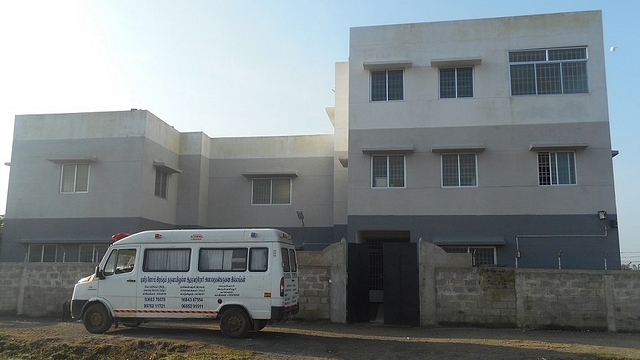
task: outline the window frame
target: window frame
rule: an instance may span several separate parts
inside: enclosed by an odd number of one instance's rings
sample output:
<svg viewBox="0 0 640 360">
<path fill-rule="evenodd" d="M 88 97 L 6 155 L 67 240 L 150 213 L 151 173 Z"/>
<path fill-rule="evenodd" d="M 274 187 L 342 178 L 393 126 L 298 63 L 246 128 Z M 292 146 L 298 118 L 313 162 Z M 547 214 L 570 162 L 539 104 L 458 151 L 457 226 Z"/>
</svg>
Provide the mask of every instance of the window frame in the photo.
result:
<svg viewBox="0 0 640 360">
<path fill-rule="evenodd" d="M 101 258 L 107 253 L 109 245 L 91 244 L 80 244 L 78 248 L 78 262 L 89 263 L 95 263 L 100 262 Z M 82 249 L 87 247 L 91 247 L 91 260 L 87 261 L 84 257 Z"/>
<path fill-rule="evenodd" d="M 27 262 L 44 263 L 53 263 L 57 262 L 58 247 L 57 244 L 29 244 L 28 249 L 28 257 Z M 48 258 L 44 256 L 47 255 L 47 249 L 51 250 L 53 247 L 53 257 L 51 262 L 50 258 L 51 254 L 50 253 Z M 38 256 L 36 261 L 31 255 L 38 255 Z M 39 251 L 34 251 L 36 246 L 40 247 Z M 36 254 L 36 252 L 39 252 L 39 254 Z"/>
<path fill-rule="evenodd" d="M 213 247 L 204 247 L 199 249 L 198 254 L 198 272 L 232 272 L 236 273 L 241 272 L 246 272 L 249 266 L 249 249 L 245 247 L 234 247 L 236 248 L 223 247 L 217 248 Z M 204 251 L 222 251 L 222 268 L 219 269 L 215 268 L 203 268 L 202 256 Z M 234 259 L 242 259 L 238 257 L 234 257 L 236 250 L 244 251 L 244 267 L 241 269 L 234 267 L 234 262 L 237 266 L 238 261 L 234 261 Z M 231 251 L 231 259 L 230 263 L 231 267 L 230 269 L 225 269 L 225 261 L 224 257 L 225 251 Z"/>
<path fill-rule="evenodd" d="M 508 51 L 510 90 L 510 96 L 545 95 L 589 94 L 589 80 L 587 64 L 589 59 L 588 46 L 520 50 Z M 578 76 L 570 74 L 568 64 L 582 64 L 583 69 Z M 530 73 L 514 79 L 514 74 L 519 69 Z M 538 73 L 542 71 L 558 72 L 545 75 Z M 514 86 L 514 81 L 519 79 L 521 86 Z M 518 90 L 514 94 L 514 88 Z M 565 54 L 560 53 L 566 50 Z"/>
<path fill-rule="evenodd" d="M 145 248 L 143 254 L 142 263 L 142 271 L 151 273 L 156 272 L 189 272 L 191 265 L 191 248 Z M 170 268 L 154 269 L 149 269 L 149 263 L 150 261 L 149 256 L 154 252 L 158 252 L 163 251 L 172 252 L 170 251 L 182 252 L 187 251 L 188 253 L 186 265 L 187 265 L 186 269 L 176 269 Z M 165 265 L 168 265 L 169 261 L 165 261 Z"/>
<path fill-rule="evenodd" d="M 394 69 L 376 70 L 369 70 L 369 102 L 374 102 L 404 101 L 405 97 L 405 70 L 393 68 Z M 379 96 L 382 94 L 374 93 L 377 89 L 377 87 L 374 87 L 374 75 L 385 73 L 384 84 L 384 99 Z M 401 78 L 402 83 L 399 89 L 391 87 L 390 83 L 389 74 L 390 72 L 397 73 L 401 73 Z M 390 98 L 391 90 L 394 90 L 394 93 L 400 91 L 399 98 Z"/>
<path fill-rule="evenodd" d="M 154 196 L 164 199 L 168 199 L 168 195 L 169 177 L 170 173 L 156 168 L 155 180 L 154 185 Z"/>
<path fill-rule="evenodd" d="M 474 70 L 474 66 L 457 66 L 453 67 L 445 67 L 439 68 L 439 99 L 449 99 L 472 98 L 475 96 L 475 91 Z M 443 96 L 443 71 L 453 71 L 454 76 L 453 81 L 453 88 L 454 96 Z M 459 74 L 461 70 L 466 70 L 470 69 L 470 78 L 471 84 L 470 89 L 471 95 L 460 95 L 461 82 Z"/>
<path fill-rule="evenodd" d="M 292 205 L 293 201 L 293 182 L 291 177 L 260 177 L 256 178 L 252 178 L 251 187 L 251 206 L 283 206 Z M 285 180 L 289 182 L 288 191 L 288 203 L 280 203 L 278 202 L 274 203 L 274 180 Z M 256 180 L 269 180 L 269 202 L 267 203 L 256 202 Z"/>
<path fill-rule="evenodd" d="M 497 266 L 497 247 L 493 246 L 486 246 L 478 245 L 480 246 L 460 245 L 443 245 L 439 246 L 447 253 L 468 253 L 472 255 L 472 267 Z M 488 263 L 484 262 L 481 264 L 477 264 L 477 257 L 473 255 L 477 249 L 486 250 L 488 249 L 493 250 L 492 253 L 493 263 Z M 459 250 L 465 250 L 463 251 L 457 251 Z"/>
<path fill-rule="evenodd" d="M 89 163 L 84 163 L 71 162 L 67 163 L 62 163 L 61 166 L 60 177 L 59 194 L 65 194 L 88 193 L 90 180 L 90 169 L 91 167 Z M 78 190 L 79 176 L 80 175 L 78 169 L 79 166 L 86 166 L 86 180 L 85 178 L 86 185 L 86 189 Z M 65 177 L 66 171 L 64 169 L 71 166 L 73 166 L 73 184 L 68 184 L 64 181 L 70 180 Z M 65 190 L 68 185 L 71 185 L 72 190 Z"/>
<path fill-rule="evenodd" d="M 441 170 L 441 188 L 474 188 L 479 186 L 478 169 L 478 152 L 448 152 L 446 153 L 442 153 L 440 157 L 441 161 L 440 172 Z M 460 156 L 463 155 L 474 155 L 474 185 L 462 185 L 463 172 L 461 170 L 461 165 Z M 456 171 L 457 169 L 457 185 L 445 185 L 445 156 L 451 156 L 454 155 L 457 157 Z"/>
<path fill-rule="evenodd" d="M 546 187 L 547 186 L 572 186 L 577 185 L 577 157 L 575 151 L 571 150 L 572 151 L 541 151 L 537 152 L 538 186 Z M 568 178 L 569 183 L 560 182 L 561 176 L 560 166 L 558 159 L 558 154 L 564 154 L 571 155 L 567 160 L 567 173 L 563 174 Z M 548 154 L 548 160 L 545 164 L 541 164 L 541 156 L 543 156 Z M 548 166 L 548 171 L 542 173 L 543 166 Z M 547 178 L 544 184 L 543 182 L 543 176 Z"/>
<path fill-rule="evenodd" d="M 373 189 L 402 189 L 406 188 L 407 176 L 407 163 L 406 154 L 371 154 L 370 159 L 370 187 Z M 398 158 L 402 157 L 403 160 L 402 165 L 403 166 L 402 173 L 402 186 L 391 186 L 391 173 L 390 158 Z M 375 163 L 374 158 L 382 158 L 386 158 L 385 173 L 386 173 L 384 178 L 386 182 L 386 186 L 376 186 L 377 180 L 383 178 L 376 176 L 374 167 Z"/>
</svg>

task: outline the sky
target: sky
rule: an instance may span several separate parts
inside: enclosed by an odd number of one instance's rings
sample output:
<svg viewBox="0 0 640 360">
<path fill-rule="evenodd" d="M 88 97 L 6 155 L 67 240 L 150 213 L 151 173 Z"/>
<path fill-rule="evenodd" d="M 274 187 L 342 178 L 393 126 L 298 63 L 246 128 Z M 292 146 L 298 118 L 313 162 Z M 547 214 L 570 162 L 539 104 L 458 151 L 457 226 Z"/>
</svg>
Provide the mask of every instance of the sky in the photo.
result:
<svg viewBox="0 0 640 360">
<path fill-rule="evenodd" d="M 613 159 L 622 263 L 640 263 L 640 223 L 633 216 L 640 213 L 640 189 L 635 180 L 640 178 L 640 149 L 638 117 L 640 113 L 640 71 L 628 70 L 636 67 L 634 60 L 640 59 L 640 0 L 545 0 L 531 1 L 475 0 L 423 1 L 277 0 L 262 1 L 234 0 L 5 0 L 0 3 L 0 215 L 5 213 L 9 173 L 11 157 L 14 115 L 25 114 L 128 110 L 132 108 L 149 110 L 181 132 L 202 131 L 212 137 L 310 134 L 332 133 L 333 129 L 324 108 L 333 105 L 334 63 L 348 60 L 349 32 L 350 27 L 499 17 L 590 10 L 602 10 L 612 148 L 621 153 Z"/>
</svg>

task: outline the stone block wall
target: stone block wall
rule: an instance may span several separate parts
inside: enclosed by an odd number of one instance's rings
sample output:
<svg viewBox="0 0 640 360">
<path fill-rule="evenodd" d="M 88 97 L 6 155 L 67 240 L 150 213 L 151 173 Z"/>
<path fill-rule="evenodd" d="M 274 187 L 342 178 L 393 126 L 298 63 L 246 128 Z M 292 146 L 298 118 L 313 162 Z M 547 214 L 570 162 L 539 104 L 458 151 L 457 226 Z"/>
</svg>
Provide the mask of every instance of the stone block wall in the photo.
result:
<svg viewBox="0 0 640 360">
<path fill-rule="evenodd" d="M 438 268 L 436 272 L 437 324 L 448 324 L 511 327 L 543 329 L 583 329 L 617 331 L 640 331 L 640 271 L 594 271 L 482 268 L 465 269 L 453 268 Z"/>
<path fill-rule="evenodd" d="M 516 322 L 516 309 L 515 278 L 513 271 L 502 271 L 497 269 L 483 268 L 462 269 L 458 268 L 446 268 L 437 270 L 436 276 L 437 298 L 437 323 L 442 324 L 459 324 L 504 327 L 514 326 Z"/>
<path fill-rule="evenodd" d="M 12 315 L 23 315 L 33 317 L 47 316 L 58 317 L 62 315 L 62 304 L 67 300 L 71 299 L 74 284 L 81 278 L 89 275 L 94 272 L 95 265 L 86 263 L 0 263 L 0 283 L 2 287 L 0 294 L 0 313 Z"/>
<path fill-rule="evenodd" d="M 299 299 L 300 309 L 295 318 L 308 319 L 330 319 L 331 315 L 329 272 L 329 268 L 324 266 L 306 266 L 300 265 L 299 270 Z"/>
</svg>

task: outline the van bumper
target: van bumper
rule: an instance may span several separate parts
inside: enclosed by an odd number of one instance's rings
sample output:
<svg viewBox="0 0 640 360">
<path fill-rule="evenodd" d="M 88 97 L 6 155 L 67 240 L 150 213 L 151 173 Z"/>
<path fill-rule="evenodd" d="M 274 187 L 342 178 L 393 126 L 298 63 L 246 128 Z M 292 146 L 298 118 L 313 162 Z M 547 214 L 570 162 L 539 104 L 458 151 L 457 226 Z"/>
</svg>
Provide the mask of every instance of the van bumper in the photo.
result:
<svg viewBox="0 0 640 360">
<path fill-rule="evenodd" d="M 271 320 L 281 320 L 286 319 L 293 316 L 298 313 L 299 308 L 297 304 L 295 306 L 287 307 L 278 307 L 272 306 L 271 309 Z"/>
<path fill-rule="evenodd" d="M 72 300 L 71 303 L 71 312 L 72 318 L 76 319 L 80 319 L 82 310 L 87 302 L 87 300 Z"/>
</svg>

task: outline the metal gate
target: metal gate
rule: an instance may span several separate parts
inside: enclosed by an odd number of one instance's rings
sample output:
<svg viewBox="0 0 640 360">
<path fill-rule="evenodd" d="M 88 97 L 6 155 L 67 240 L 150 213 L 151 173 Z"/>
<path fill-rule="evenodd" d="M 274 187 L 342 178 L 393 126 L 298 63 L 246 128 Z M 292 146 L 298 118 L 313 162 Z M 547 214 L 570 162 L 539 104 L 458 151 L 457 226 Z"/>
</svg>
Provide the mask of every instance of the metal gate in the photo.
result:
<svg viewBox="0 0 640 360">
<path fill-rule="evenodd" d="M 383 244 L 384 278 L 384 323 L 389 325 L 420 326 L 419 292 L 418 289 L 418 269 L 417 244 L 412 243 L 388 242 Z"/>
<path fill-rule="evenodd" d="M 366 244 L 349 243 L 347 249 L 347 318 L 347 322 L 369 322 L 369 252 Z"/>
</svg>

